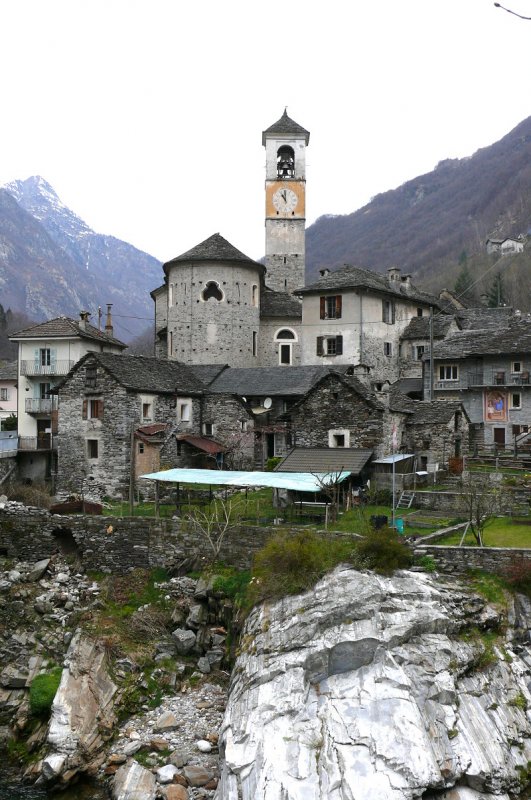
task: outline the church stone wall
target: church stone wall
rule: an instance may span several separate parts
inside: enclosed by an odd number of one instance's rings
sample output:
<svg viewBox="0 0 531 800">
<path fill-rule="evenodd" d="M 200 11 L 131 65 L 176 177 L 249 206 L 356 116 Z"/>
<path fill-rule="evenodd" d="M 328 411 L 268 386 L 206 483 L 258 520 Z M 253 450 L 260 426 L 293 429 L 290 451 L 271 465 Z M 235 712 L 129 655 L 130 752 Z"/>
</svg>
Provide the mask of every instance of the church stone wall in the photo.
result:
<svg viewBox="0 0 531 800">
<path fill-rule="evenodd" d="M 259 295 L 257 290 L 253 301 L 253 286 L 260 286 L 260 269 L 236 263 L 212 261 L 199 264 L 179 264 L 172 267 L 168 276 L 173 301 L 168 310 L 168 336 L 172 338 L 173 348 L 170 357 L 183 362 L 197 364 L 228 363 L 235 367 L 258 366 L 258 351 L 253 355 L 253 332 L 256 332 L 256 343 L 260 326 Z M 222 299 L 211 298 L 206 301 L 201 297 L 209 282 L 215 282 Z"/>
</svg>

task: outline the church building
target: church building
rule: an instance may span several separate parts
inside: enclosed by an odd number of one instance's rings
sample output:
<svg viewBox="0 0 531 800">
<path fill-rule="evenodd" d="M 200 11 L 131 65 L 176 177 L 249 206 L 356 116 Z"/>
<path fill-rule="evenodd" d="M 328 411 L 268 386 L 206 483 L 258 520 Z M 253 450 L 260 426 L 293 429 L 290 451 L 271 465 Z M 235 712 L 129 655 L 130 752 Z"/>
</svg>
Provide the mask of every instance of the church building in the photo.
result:
<svg viewBox="0 0 531 800">
<path fill-rule="evenodd" d="M 217 233 L 163 265 L 165 275 L 164 284 L 151 293 L 155 302 L 156 356 L 192 364 L 227 364 L 233 367 L 290 366 L 301 363 L 301 334 L 302 304 L 291 292 L 304 284 L 305 258 L 305 176 L 306 154 L 310 134 L 284 112 L 281 118 L 262 133 L 262 141 L 266 152 L 265 265 L 248 257 Z"/>
</svg>

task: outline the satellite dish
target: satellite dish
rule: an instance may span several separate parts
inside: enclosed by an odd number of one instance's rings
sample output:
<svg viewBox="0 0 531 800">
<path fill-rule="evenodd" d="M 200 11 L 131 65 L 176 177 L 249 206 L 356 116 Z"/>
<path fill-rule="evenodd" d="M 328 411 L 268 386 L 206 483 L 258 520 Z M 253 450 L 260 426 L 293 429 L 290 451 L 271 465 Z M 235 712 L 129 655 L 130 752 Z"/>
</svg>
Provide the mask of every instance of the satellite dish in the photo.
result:
<svg viewBox="0 0 531 800">
<path fill-rule="evenodd" d="M 266 409 L 270 409 L 272 405 L 272 400 L 270 397 L 266 397 L 263 402 L 263 407 Z"/>
</svg>

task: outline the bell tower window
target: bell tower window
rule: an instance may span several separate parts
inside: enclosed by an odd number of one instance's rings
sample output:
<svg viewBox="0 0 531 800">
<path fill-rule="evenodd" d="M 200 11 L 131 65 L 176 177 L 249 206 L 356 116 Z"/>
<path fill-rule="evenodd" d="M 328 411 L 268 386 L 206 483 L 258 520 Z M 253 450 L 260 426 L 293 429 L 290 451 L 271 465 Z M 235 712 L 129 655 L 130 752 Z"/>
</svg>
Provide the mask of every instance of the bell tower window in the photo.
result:
<svg viewBox="0 0 531 800">
<path fill-rule="evenodd" d="M 293 148 L 287 145 L 283 145 L 277 152 L 277 177 L 280 179 L 291 179 L 295 177 L 295 157 Z"/>
<path fill-rule="evenodd" d="M 218 283 L 214 281 L 208 281 L 202 293 L 202 297 L 203 301 L 207 301 L 212 298 L 220 302 L 223 298 L 223 293 L 220 289 Z"/>
</svg>

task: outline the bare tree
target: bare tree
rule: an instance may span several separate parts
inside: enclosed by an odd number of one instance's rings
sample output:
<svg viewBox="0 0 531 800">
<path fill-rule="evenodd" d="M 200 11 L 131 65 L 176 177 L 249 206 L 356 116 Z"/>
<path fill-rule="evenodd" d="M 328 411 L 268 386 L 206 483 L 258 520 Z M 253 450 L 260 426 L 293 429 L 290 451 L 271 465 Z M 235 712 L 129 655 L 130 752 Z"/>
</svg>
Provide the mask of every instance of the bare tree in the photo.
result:
<svg viewBox="0 0 531 800">
<path fill-rule="evenodd" d="M 186 515 L 186 520 L 192 532 L 196 533 L 207 541 L 212 553 L 212 562 L 218 560 L 221 549 L 226 536 L 240 525 L 243 513 L 244 502 L 240 494 L 225 499 L 216 498 L 205 508 L 196 508 Z"/>
<path fill-rule="evenodd" d="M 472 533 L 478 546 L 483 546 L 483 532 L 485 528 L 494 518 L 499 510 L 500 498 L 500 490 L 491 486 L 485 476 L 475 477 L 470 474 L 463 482 L 459 503 L 460 509 L 465 513 L 468 523 L 468 528 Z"/>
</svg>

